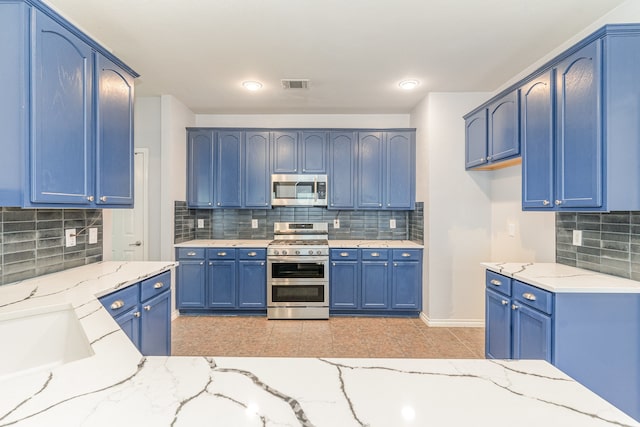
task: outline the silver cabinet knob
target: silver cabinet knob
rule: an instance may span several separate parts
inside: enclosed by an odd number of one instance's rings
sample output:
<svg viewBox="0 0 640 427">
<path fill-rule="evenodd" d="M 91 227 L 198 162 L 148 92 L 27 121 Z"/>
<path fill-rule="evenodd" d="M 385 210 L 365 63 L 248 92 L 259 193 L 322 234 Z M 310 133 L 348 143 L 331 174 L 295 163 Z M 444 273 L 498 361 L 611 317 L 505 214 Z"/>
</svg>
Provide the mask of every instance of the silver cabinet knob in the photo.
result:
<svg viewBox="0 0 640 427">
<path fill-rule="evenodd" d="M 506 300 L 501 300 L 501 304 L 503 305 L 507 305 L 508 303 L 508 301 Z"/>
<path fill-rule="evenodd" d="M 398 266 L 398 263 L 396 263 L 392 264 L 396 267 Z"/>
<path fill-rule="evenodd" d="M 221 202 L 219 202 L 218 201 L 217 206 L 221 206 Z"/>
<path fill-rule="evenodd" d="M 555 205 L 561 205 L 563 202 L 560 200 L 555 200 Z"/>
<path fill-rule="evenodd" d="M 94 196 L 88 196 L 87 199 L 89 202 L 93 202 L 94 200 Z"/>
<path fill-rule="evenodd" d="M 151 306 L 149 305 L 147 305 L 143 307 L 145 311 L 149 311 L 151 310 Z"/>
<path fill-rule="evenodd" d="M 480 162 L 484 162 L 485 160 L 485 158 L 480 158 L 479 160 Z"/>
<path fill-rule="evenodd" d="M 379 207 L 383 206 L 381 205 L 383 204 L 379 203 Z"/>
<path fill-rule="evenodd" d="M 141 313 L 140 312 L 136 312 L 132 314 L 134 315 L 133 316 L 137 318 L 141 317 Z"/>
<path fill-rule="evenodd" d="M 213 203 L 209 202 L 208 205 L 211 206 L 212 204 Z"/>
<path fill-rule="evenodd" d="M 543 203 L 542 201 L 543 206 L 547 206 L 551 203 L 550 202 L 549 200 L 543 200 Z"/>
<path fill-rule="evenodd" d="M 513 310 L 517 310 L 519 307 L 518 305 L 514 304 L 512 304 L 512 308 Z"/>
<path fill-rule="evenodd" d="M 487 156 L 486 160 L 489 161 L 493 160 L 492 159 L 492 156 Z"/>
<path fill-rule="evenodd" d="M 386 261 L 384 264 L 385 267 L 389 265 L 388 264 Z"/>
<path fill-rule="evenodd" d="M 101 202 L 105 202 L 107 201 L 107 197 L 105 196 L 101 196 L 100 199 Z"/>
<path fill-rule="evenodd" d="M 334 266 L 336 266 L 336 263 L 334 262 L 331 264 Z"/>
<path fill-rule="evenodd" d="M 262 261 L 260 265 L 263 266 L 266 264 L 263 262 Z"/>
</svg>

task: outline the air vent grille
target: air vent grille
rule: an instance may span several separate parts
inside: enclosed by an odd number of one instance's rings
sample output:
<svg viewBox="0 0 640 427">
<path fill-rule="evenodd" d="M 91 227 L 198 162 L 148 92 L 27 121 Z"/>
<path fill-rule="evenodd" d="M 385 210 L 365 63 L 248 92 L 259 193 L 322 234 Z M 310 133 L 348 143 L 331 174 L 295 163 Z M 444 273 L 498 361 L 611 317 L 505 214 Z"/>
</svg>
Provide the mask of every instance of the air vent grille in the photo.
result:
<svg viewBox="0 0 640 427">
<path fill-rule="evenodd" d="M 310 80 L 308 79 L 282 79 L 281 81 L 283 89 L 308 89 L 310 85 Z"/>
</svg>

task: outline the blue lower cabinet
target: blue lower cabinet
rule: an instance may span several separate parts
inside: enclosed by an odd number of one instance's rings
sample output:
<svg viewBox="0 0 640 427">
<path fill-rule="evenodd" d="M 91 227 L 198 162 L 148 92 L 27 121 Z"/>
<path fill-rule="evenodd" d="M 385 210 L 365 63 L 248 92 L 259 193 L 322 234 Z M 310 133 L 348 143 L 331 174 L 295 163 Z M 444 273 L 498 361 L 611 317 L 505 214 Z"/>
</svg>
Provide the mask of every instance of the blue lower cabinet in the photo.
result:
<svg viewBox="0 0 640 427">
<path fill-rule="evenodd" d="M 335 310 L 346 309 L 357 309 L 359 305 L 358 303 L 359 297 L 358 293 L 359 283 L 359 266 L 357 261 L 332 261 L 330 275 L 330 308 Z"/>
<path fill-rule="evenodd" d="M 236 306 L 236 264 L 235 260 L 213 260 L 208 262 L 207 274 L 208 276 L 208 306 L 214 308 L 232 308 Z"/>
<path fill-rule="evenodd" d="M 256 261 L 240 260 L 238 263 L 238 308 L 266 308 L 266 260 Z"/>
<path fill-rule="evenodd" d="M 420 310 L 422 306 L 421 297 L 421 288 L 422 270 L 421 266 L 422 250 L 405 250 L 397 249 L 392 251 L 393 257 L 393 261 L 391 273 L 391 309 L 414 310 Z"/>
<path fill-rule="evenodd" d="M 514 301 L 512 306 L 513 314 L 513 359 L 541 359 L 551 362 L 551 317 L 545 314 Z"/>
<path fill-rule="evenodd" d="M 485 337 L 485 352 L 486 358 L 493 359 L 510 359 L 512 356 L 511 349 L 512 345 L 511 334 L 511 316 L 510 297 L 500 293 L 487 289 L 486 294 L 485 308 L 486 314 Z"/>
<path fill-rule="evenodd" d="M 104 296 L 99 299 L 102 304 L 143 355 L 154 355 L 165 356 L 170 355 L 171 349 L 170 341 L 171 337 L 171 273 L 168 271 Z"/>
<path fill-rule="evenodd" d="M 361 307 L 364 309 L 386 309 L 389 307 L 388 298 L 389 289 L 388 282 L 388 261 L 362 261 L 362 268 Z"/>
</svg>

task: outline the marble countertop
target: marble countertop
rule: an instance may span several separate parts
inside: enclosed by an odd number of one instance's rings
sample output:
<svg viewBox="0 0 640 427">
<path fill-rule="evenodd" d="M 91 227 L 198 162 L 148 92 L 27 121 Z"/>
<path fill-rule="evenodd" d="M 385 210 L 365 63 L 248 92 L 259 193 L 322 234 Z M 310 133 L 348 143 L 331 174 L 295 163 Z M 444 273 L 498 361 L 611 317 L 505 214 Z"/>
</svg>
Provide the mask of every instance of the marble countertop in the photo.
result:
<svg viewBox="0 0 640 427">
<path fill-rule="evenodd" d="M 417 249 L 425 247 L 413 241 L 405 240 L 330 240 L 328 242 L 330 248 L 415 248 Z M 193 240 L 173 245 L 178 248 L 183 247 L 224 248 L 235 247 L 244 248 L 257 248 L 266 247 L 272 240 L 231 239 L 227 240 L 215 239 L 217 240 Z"/>
<path fill-rule="evenodd" d="M 555 293 L 640 293 L 640 282 L 556 263 L 482 263 L 483 266 L 490 270 Z"/>
<path fill-rule="evenodd" d="M 175 262 L 140 263 L 104 262 L 0 287 L 0 316 L 30 311 L 51 305 L 68 304 L 72 305 L 95 355 L 47 369 L 0 378 L 0 426 L 154 426 L 202 426 L 207 421 L 220 426 L 301 426 L 305 427 L 392 426 L 441 426 L 512 427 L 516 419 L 518 426 L 619 426 L 640 427 L 638 423 L 545 361 L 526 361 L 395 359 L 244 358 L 142 356 L 96 298 L 173 267 Z M 18 339 L 8 345 L 20 346 Z M 0 351 L 0 362 L 6 352 Z"/>
</svg>

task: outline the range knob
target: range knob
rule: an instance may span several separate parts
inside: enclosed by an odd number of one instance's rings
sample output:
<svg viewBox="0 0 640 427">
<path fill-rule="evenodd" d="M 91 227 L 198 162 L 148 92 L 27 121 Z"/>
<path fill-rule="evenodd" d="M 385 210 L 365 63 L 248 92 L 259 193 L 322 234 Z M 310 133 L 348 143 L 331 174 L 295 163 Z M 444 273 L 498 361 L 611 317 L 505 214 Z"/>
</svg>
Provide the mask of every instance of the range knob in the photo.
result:
<svg viewBox="0 0 640 427">
<path fill-rule="evenodd" d="M 273 254 L 274 252 L 274 255 L 279 255 L 279 251 L 278 250 L 274 250 Z"/>
<path fill-rule="evenodd" d="M 317 250 L 316 254 L 319 255 L 321 255 L 321 250 Z"/>
<path fill-rule="evenodd" d="M 287 251 L 286 250 L 282 250 L 282 255 L 287 255 Z"/>
<path fill-rule="evenodd" d="M 309 255 L 313 255 L 313 250 L 310 250 L 308 251 Z"/>
<path fill-rule="evenodd" d="M 300 255 L 300 250 L 297 250 L 295 251 L 296 255 Z"/>
</svg>

